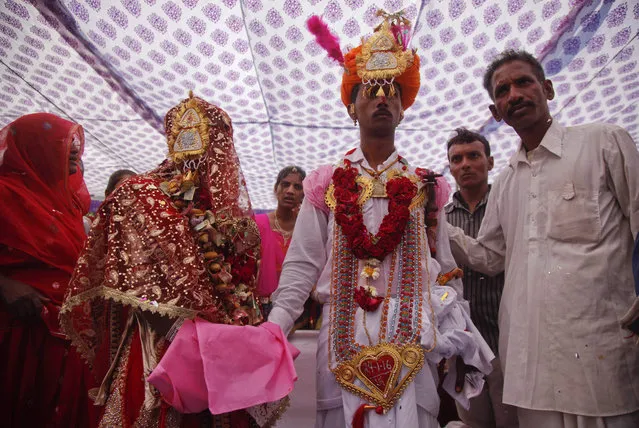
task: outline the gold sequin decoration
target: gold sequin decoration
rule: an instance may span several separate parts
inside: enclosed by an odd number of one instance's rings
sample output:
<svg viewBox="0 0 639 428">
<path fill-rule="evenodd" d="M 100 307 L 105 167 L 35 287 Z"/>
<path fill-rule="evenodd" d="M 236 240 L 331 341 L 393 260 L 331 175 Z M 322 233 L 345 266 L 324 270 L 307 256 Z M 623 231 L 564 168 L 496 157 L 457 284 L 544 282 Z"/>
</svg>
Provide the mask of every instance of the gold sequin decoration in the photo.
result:
<svg viewBox="0 0 639 428">
<path fill-rule="evenodd" d="M 204 112 L 197 101 L 191 94 L 188 99 L 181 102 L 178 107 L 169 113 L 175 116 L 166 122 L 171 124 L 167 128 L 169 157 L 176 162 L 180 162 L 187 159 L 200 157 L 205 154 L 209 146 L 209 123 Z"/>
<path fill-rule="evenodd" d="M 385 184 L 387 181 L 397 177 L 404 176 L 408 178 L 417 185 L 417 192 L 409 207 L 411 211 L 417 208 L 421 208 L 426 204 L 427 198 L 427 194 L 425 188 L 416 174 L 407 174 L 395 169 L 387 172 L 385 179 L 374 179 L 361 175 L 355 179 L 360 188 L 360 194 L 357 201 L 358 205 L 363 206 L 366 201 L 372 197 L 387 197 L 385 189 Z M 325 202 L 329 209 L 334 210 L 336 206 L 337 202 L 334 196 L 334 185 L 331 181 L 325 193 Z"/>
</svg>

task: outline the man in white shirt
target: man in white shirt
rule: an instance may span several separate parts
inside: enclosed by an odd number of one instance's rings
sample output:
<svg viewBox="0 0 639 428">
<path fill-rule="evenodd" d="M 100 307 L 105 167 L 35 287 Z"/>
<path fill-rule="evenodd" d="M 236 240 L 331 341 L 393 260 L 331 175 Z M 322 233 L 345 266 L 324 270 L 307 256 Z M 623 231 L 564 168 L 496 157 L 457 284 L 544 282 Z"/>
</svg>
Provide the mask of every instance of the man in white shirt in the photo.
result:
<svg viewBox="0 0 639 428">
<path fill-rule="evenodd" d="M 631 259 L 634 237 L 639 229 L 639 156 L 635 144 L 624 129 L 610 124 L 591 124 L 565 128 L 550 117 L 548 103 L 554 96 L 552 82 L 546 79 L 539 61 L 526 52 L 505 51 L 487 69 L 483 82 L 493 102 L 489 109 L 497 121 L 503 120 L 517 132 L 522 144 L 492 185 L 484 220 L 476 239 L 465 236 L 460 229 L 449 226 L 452 251 L 457 261 L 487 274 L 495 274 L 505 269 L 506 276 L 499 316 L 500 337 L 499 348 L 504 374 L 503 402 L 517 406 L 521 428 L 588 427 L 639 427 L 639 351 L 631 334 L 619 320 L 637 317 L 628 313 L 636 298 L 633 288 Z"/>
</svg>

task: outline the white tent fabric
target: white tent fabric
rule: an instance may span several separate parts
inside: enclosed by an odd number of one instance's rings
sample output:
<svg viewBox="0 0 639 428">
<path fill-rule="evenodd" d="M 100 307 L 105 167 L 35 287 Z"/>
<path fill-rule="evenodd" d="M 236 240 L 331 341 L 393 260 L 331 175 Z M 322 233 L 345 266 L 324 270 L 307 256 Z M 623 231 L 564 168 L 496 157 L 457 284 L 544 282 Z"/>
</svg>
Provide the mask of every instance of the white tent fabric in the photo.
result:
<svg viewBox="0 0 639 428">
<path fill-rule="evenodd" d="M 162 120 L 167 110 L 186 96 L 190 90 L 225 109 L 233 119 L 237 149 L 254 207 L 265 209 L 274 207 L 272 188 L 278 169 L 292 162 L 310 170 L 322 164 L 335 162 L 344 152 L 358 144 L 358 134 L 339 99 L 340 67 L 329 60 L 304 27 L 307 18 L 318 13 L 340 37 L 343 51 L 359 44 L 361 35 L 370 34 L 379 20 L 374 14 L 378 7 L 391 12 L 404 9 L 414 25 L 412 44 L 422 59 L 422 86 L 416 102 L 397 131 L 397 146 L 410 162 L 445 173 L 447 164 L 445 142 L 454 128 L 462 126 L 483 132 L 492 144 L 497 170 L 504 166 L 517 145 L 517 137 L 506 125 L 493 122 L 488 111 L 489 98 L 482 87 L 482 76 L 488 61 L 505 48 L 525 48 L 540 59 L 558 94 L 551 104 L 552 115 L 566 125 L 605 120 L 625 127 L 638 142 L 639 58 L 639 1 L 599 0 L 430 0 L 420 1 L 382 0 L 85 0 L 0 0 L 0 127 L 31 111 L 48 111 L 81 123 L 86 130 L 85 177 L 91 193 L 99 198 L 112 171 L 125 167 L 142 173 L 158 164 L 166 156 Z"/>
</svg>

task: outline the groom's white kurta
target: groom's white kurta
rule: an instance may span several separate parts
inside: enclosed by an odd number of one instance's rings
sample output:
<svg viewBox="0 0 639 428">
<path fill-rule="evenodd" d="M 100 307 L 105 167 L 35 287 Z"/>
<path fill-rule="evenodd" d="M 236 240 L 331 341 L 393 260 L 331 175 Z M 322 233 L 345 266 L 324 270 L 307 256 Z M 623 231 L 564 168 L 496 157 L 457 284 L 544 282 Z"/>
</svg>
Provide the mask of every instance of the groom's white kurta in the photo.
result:
<svg viewBox="0 0 639 428">
<path fill-rule="evenodd" d="M 353 414 L 361 404 L 366 403 L 363 399 L 344 390 L 338 385 L 328 365 L 329 339 L 329 302 L 331 290 L 331 281 L 334 216 L 318 205 L 318 195 L 323 195 L 327 185 L 327 169 L 310 174 L 304 182 L 306 197 L 299 213 L 291 245 L 284 263 L 279 286 L 274 295 L 274 307 L 268 319 L 280 325 L 286 334 L 290 331 L 314 285 L 316 285 L 316 298 L 324 304 L 323 323 L 319 338 L 317 360 L 317 393 L 318 425 L 333 428 L 339 427 L 329 414 L 343 415 L 341 426 L 350 428 Z M 423 284 L 423 308 L 421 332 L 421 343 L 424 349 L 430 349 L 434 343 L 431 307 L 435 313 L 437 347 L 425 355 L 426 361 L 423 368 L 404 392 L 394 408 L 384 415 L 379 415 L 372 411 L 367 412 L 366 427 L 437 427 L 438 403 L 436 365 L 441 359 L 462 355 L 465 362 L 487 373 L 491 370 L 490 361 L 495 357 L 468 317 L 467 303 L 461 300 L 461 282 L 456 280 L 449 283 L 452 287 L 435 285 L 439 272 L 448 272 L 456 266 L 450 250 L 445 221 L 441 209 L 437 238 L 437 261 L 430 256 L 424 228 L 420 228 L 424 245 L 420 262 L 422 277 L 427 283 Z M 376 233 L 388 209 L 388 198 L 371 198 L 363 204 L 362 211 L 365 225 L 371 233 Z M 380 263 L 380 277 L 370 282 L 382 297 L 386 293 L 392 258 L 388 256 Z M 376 311 L 367 313 L 367 327 L 374 346 L 377 342 L 382 310 L 380 306 Z M 357 309 L 355 339 L 361 345 L 370 345 L 363 326 L 362 309 Z M 362 172 L 361 164 L 370 169 L 360 149 L 358 149 L 346 157 Z M 399 274 L 395 274 L 388 314 L 393 312 Z M 383 170 L 398 157 L 394 152 L 377 170 Z M 387 325 L 388 335 L 395 331 L 396 325 Z M 429 306 L 429 289 L 432 294 Z M 414 168 L 408 167 L 408 172 L 413 172 Z M 366 280 L 359 278 L 362 286 Z M 398 259 L 395 268 L 400 269 Z M 308 372 L 298 376 L 310 376 Z M 452 390 L 452 396 L 458 395 Z"/>
</svg>

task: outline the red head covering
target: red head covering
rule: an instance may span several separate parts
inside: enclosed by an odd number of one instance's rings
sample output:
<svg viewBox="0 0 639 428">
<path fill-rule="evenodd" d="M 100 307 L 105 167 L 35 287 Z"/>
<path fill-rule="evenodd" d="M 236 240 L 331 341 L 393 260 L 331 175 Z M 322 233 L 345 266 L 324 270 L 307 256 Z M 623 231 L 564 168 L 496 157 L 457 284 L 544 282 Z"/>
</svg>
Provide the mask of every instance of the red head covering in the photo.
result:
<svg viewBox="0 0 639 428">
<path fill-rule="evenodd" d="M 188 170 L 197 171 L 206 208 L 216 212 L 223 209 L 238 217 L 252 216 L 253 214 L 247 189 L 233 141 L 233 129 L 231 119 L 223 109 L 195 96 L 191 93 L 188 98 L 169 110 L 165 118 L 165 125 L 169 150 L 169 157 L 173 162 L 157 170 L 175 174 L 177 170 L 184 172 Z"/>
<path fill-rule="evenodd" d="M 112 322 L 114 313 L 126 320 L 131 309 L 157 313 L 173 318 L 201 316 L 215 322 L 234 324 L 253 322 L 255 278 L 259 256 L 259 232 L 253 220 L 250 202 L 233 142 L 233 130 L 230 118 L 222 109 L 194 96 L 190 96 L 168 112 L 165 123 L 170 157 L 157 168 L 129 179 L 117 187 L 100 207 L 84 250 L 80 256 L 63 305 L 60 318 L 63 329 L 101 378 L 109 367 L 111 337 L 120 337 Z"/>
<path fill-rule="evenodd" d="M 69 176 L 69 159 L 72 145 L 77 144 L 81 156 L 84 146 L 84 134 L 81 126 L 49 113 L 38 113 L 23 116 L 0 130 L 0 219 L 0 244 L 17 249 L 47 264 L 71 273 L 75 265 L 85 238 L 82 215 L 88 210 L 90 198 L 79 168 L 75 174 Z"/>
</svg>

